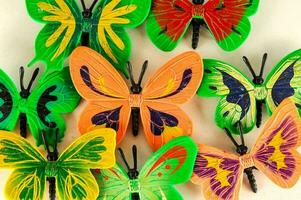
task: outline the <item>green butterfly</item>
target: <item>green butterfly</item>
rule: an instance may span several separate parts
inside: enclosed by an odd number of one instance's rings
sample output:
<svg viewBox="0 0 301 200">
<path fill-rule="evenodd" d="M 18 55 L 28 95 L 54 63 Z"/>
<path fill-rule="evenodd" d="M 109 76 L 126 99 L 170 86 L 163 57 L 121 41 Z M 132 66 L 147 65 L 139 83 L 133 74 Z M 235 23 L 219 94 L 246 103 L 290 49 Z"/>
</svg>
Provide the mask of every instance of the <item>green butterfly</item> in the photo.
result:
<svg viewBox="0 0 301 200">
<path fill-rule="evenodd" d="M 21 91 L 19 92 L 11 79 L 0 69 L 0 130 L 8 130 L 10 131 L 14 129 L 19 118 L 20 118 L 20 132 L 23 137 L 26 137 L 27 125 L 29 126 L 29 129 L 35 139 L 38 146 L 43 143 L 40 133 L 42 130 L 46 131 L 53 128 L 58 128 L 60 133 L 59 140 L 63 138 L 66 127 L 64 119 L 61 114 L 73 112 L 72 111 L 76 108 L 80 101 L 80 97 L 73 86 L 68 68 L 65 68 L 61 71 L 52 73 L 43 78 L 43 81 L 38 82 L 35 88 L 31 91 L 32 85 L 39 71 L 38 67 L 35 71 L 26 89 L 23 84 L 24 74 L 24 68 L 20 67 L 20 75 Z M 47 134 L 47 139 L 52 146 L 54 138 Z"/>
<path fill-rule="evenodd" d="M 58 191 L 58 197 L 65 200 L 70 199 L 84 199 L 89 200 L 96 199 L 99 193 L 97 183 L 89 169 L 94 169 L 99 168 L 103 169 L 112 167 L 115 163 L 116 132 L 112 129 L 98 129 L 84 135 L 79 138 L 74 142 L 58 157 L 56 146 L 53 152 L 50 152 L 49 147 L 45 138 L 45 145 L 48 153 L 47 162 L 37 148 L 33 147 L 30 143 L 23 138 L 13 133 L 4 131 L 0 131 L 0 168 L 10 168 L 14 170 L 7 181 L 5 188 L 5 195 L 8 200 L 42 200 L 44 195 L 47 179 L 49 182 L 50 199 L 55 199 L 55 192 Z"/>
<path fill-rule="evenodd" d="M 81 0 L 83 12 L 80 8 L 76 0 L 26 0 L 26 4 L 28 12 L 33 19 L 41 23 L 46 24 L 37 37 L 35 46 L 36 48 L 36 57 L 30 62 L 29 67 L 38 61 L 44 61 L 47 66 L 47 70 L 61 70 L 65 60 L 71 53 L 76 46 L 80 45 L 89 46 L 103 55 L 107 59 L 118 69 L 127 74 L 125 65 L 130 56 L 131 46 L 128 34 L 125 32 L 125 28 L 134 28 L 140 25 L 146 18 L 150 10 L 151 0 L 94 0 L 90 8 L 86 7 L 84 0 Z"/>
<path fill-rule="evenodd" d="M 190 137 L 182 136 L 172 140 L 163 146 L 149 157 L 139 173 L 137 170 L 137 150 L 135 145 L 133 148 L 134 164 L 134 168 L 131 170 L 121 149 L 120 151 L 121 155 L 128 169 L 128 173 L 117 163 L 113 168 L 102 170 L 96 170 L 94 173 L 100 188 L 100 194 L 98 199 L 112 200 L 113 199 L 126 200 L 130 199 L 135 200 L 139 199 L 148 200 L 155 200 L 168 199 L 179 200 L 184 198 L 181 195 L 173 186 L 175 184 L 184 183 L 188 181 L 191 177 L 197 153 L 197 146 Z"/>
<path fill-rule="evenodd" d="M 267 55 L 266 53 L 263 58 L 260 74 L 257 77 L 248 60 L 245 56 L 244 60 L 251 72 L 254 78 L 252 81 L 236 68 L 224 62 L 210 59 L 204 59 L 204 76 L 203 81 L 198 91 L 197 95 L 204 97 L 221 97 L 216 109 L 215 121 L 219 127 L 228 129 L 232 133 L 238 134 L 239 132 L 237 124 L 240 123 L 243 131 L 245 133 L 249 132 L 255 125 L 260 126 L 262 112 L 261 111 L 261 105 L 265 103 L 269 116 L 285 98 L 290 97 L 294 102 L 298 108 L 301 108 L 301 49 L 298 50 L 293 52 L 280 61 L 267 76 L 266 81 L 263 78 L 263 72 Z"/>
</svg>

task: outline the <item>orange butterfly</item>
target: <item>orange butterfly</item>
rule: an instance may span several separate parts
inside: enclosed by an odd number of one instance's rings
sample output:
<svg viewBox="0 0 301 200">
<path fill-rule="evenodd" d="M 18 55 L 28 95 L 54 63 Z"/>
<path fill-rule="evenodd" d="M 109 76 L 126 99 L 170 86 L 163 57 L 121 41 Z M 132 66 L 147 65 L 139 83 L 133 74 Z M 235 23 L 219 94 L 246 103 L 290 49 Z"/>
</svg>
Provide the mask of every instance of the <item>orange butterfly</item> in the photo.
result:
<svg viewBox="0 0 301 200">
<path fill-rule="evenodd" d="M 255 167 L 262 172 L 276 184 L 284 188 L 291 188 L 297 181 L 301 174 L 301 156 L 296 149 L 301 145 L 301 121 L 297 110 L 294 103 L 289 99 L 285 99 L 280 105 L 265 126 L 263 132 L 257 141 L 251 152 L 241 156 L 237 156 L 206 145 L 199 145 L 199 150 L 194 170 L 194 174 L 192 178 L 192 182 L 201 185 L 205 199 L 231 200 L 238 199 L 244 170 Z"/>
<path fill-rule="evenodd" d="M 89 130 L 101 127 L 109 127 L 115 129 L 117 133 L 117 141 L 120 143 L 125 134 L 132 112 L 133 131 L 134 135 L 138 134 L 139 123 L 138 123 L 140 114 L 146 136 L 149 143 L 155 150 L 173 138 L 182 135 L 191 135 L 192 131 L 192 123 L 188 116 L 177 106 L 190 100 L 196 92 L 200 84 L 203 74 L 203 65 L 202 60 L 198 54 L 193 52 L 184 53 L 174 58 L 168 62 L 155 73 L 147 82 L 143 89 L 141 87 L 142 78 L 147 67 L 147 62 L 144 63 L 140 77 L 137 83 L 133 80 L 132 71 L 132 67 L 128 63 L 128 69 L 131 76 L 131 93 L 125 82 L 120 75 L 108 61 L 95 51 L 86 47 L 79 47 L 73 51 L 70 60 L 70 65 L 71 75 L 76 88 L 82 97 L 88 101 L 88 105 L 80 116 L 79 125 L 79 131 L 84 134 Z"/>
</svg>

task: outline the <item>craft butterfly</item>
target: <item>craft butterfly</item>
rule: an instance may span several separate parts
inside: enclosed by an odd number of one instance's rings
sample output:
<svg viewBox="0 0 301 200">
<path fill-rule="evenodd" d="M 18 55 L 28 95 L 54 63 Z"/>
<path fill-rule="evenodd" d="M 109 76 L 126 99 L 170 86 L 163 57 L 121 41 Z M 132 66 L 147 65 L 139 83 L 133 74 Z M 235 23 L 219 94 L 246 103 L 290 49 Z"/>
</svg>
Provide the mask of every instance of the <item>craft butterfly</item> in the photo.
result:
<svg viewBox="0 0 301 200">
<path fill-rule="evenodd" d="M 91 169 L 101 169 L 114 167 L 115 159 L 116 132 L 112 129 L 99 129 L 83 135 L 74 142 L 58 157 L 56 145 L 53 152 L 50 151 L 47 141 L 43 136 L 48 154 L 48 161 L 46 161 L 41 153 L 27 141 L 21 137 L 10 132 L 0 131 L 0 168 L 10 168 L 14 170 L 7 181 L 5 188 L 5 192 L 7 199 L 11 200 L 22 199 L 43 199 L 46 185 L 46 177 L 50 184 L 50 199 L 55 199 L 55 187 L 60 199 L 96 199 L 99 193 L 98 185 L 90 170 Z"/>
<path fill-rule="evenodd" d="M 190 135 L 192 132 L 192 123 L 188 116 L 178 107 L 178 105 L 187 102 L 195 93 L 201 81 L 203 72 L 202 61 L 199 55 L 193 52 L 184 53 L 171 60 L 156 72 L 147 82 L 142 90 L 141 84 L 143 76 L 147 66 L 147 62 L 145 62 L 138 83 L 133 80 L 131 65 L 129 64 L 129 72 L 132 85 L 131 90 L 131 94 L 124 80 L 106 59 L 96 52 L 86 47 L 78 47 L 72 54 L 70 58 L 70 64 L 71 76 L 76 88 L 82 97 L 88 101 L 88 105 L 82 113 L 78 124 L 81 133 L 100 127 L 110 127 L 116 130 L 117 134 L 117 143 L 120 143 L 123 137 L 126 132 L 130 117 L 132 114 L 133 130 L 134 135 L 138 135 L 139 125 L 139 112 L 140 114 L 146 136 L 149 143 L 154 149 L 157 149 L 172 138 L 182 135 Z"/>
<path fill-rule="evenodd" d="M 204 59 L 204 79 L 198 91 L 198 96 L 209 97 L 219 97 L 221 98 L 217 106 L 216 111 L 215 120 L 219 127 L 229 129 L 231 133 L 238 133 L 239 131 L 237 125 L 240 121 L 244 133 L 246 133 L 253 129 L 254 126 L 257 122 L 257 127 L 260 127 L 262 112 L 262 104 L 265 103 L 269 116 L 285 98 L 290 97 L 299 109 L 301 102 L 301 81 L 300 77 L 301 67 L 301 50 L 298 50 L 293 52 L 280 61 L 267 76 L 266 81 L 263 78 L 263 72 L 265 64 L 267 58 L 267 54 L 264 55 L 261 68 L 259 75 L 256 75 L 248 59 L 245 56 L 244 59 L 254 78 L 252 84 L 252 81 L 231 65 L 224 62 L 210 59 Z"/>
<path fill-rule="evenodd" d="M 242 184 L 243 172 L 247 170 L 251 170 L 255 167 L 262 172 L 277 185 L 284 188 L 289 188 L 296 184 L 301 174 L 301 156 L 297 150 L 301 143 L 301 121 L 297 110 L 292 100 L 286 98 L 275 111 L 265 126 L 262 133 L 258 139 L 250 153 L 241 156 L 237 156 L 215 148 L 201 144 L 198 153 L 194 169 L 194 174 L 191 181 L 201 185 L 205 199 L 233 200 L 239 198 L 239 192 Z"/>
<path fill-rule="evenodd" d="M 39 70 L 38 68 L 35 70 L 27 88 L 24 87 L 24 68 L 20 67 L 20 84 L 21 90 L 19 93 L 15 85 L 9 77 L 0 69 L 0 129 L 10 131 L 14 129 L 19 118 L 20 118 L 20 134 L 26 138 L 27 126 L 28 125 L 30 131 L 35 139 L 38 146 L 43 143 L 40 133 L 42 130 L 46 130 L 54 128 L 59 128 L 59 141 L 63 138 L 66 127 L 64 118 L 60 114 L 70 113 L 76 108 L 80 100 L 80 97 L 77 93 L 72 83 L 68 68 L 64 68 L 62 71 L 49 74 L 41 81 L 38 82 L 35 88 L 31 91 L 33 83 L 38 74 Z M 47 134 L 47 139 L 52 146 L 54 138 L 48 135 Z"/>
<path fill-rule="evenodd" d="M 133 28 L 141 24 L 145 19 L 149 12 L 151 0 L 94 0 L 90 8 L 86 7 L 84 0 L 81 1 L 83 11 L 82 12 L 76 0 L 26 0 L 27 10 L 31 17 L 41 23 L 45 23 L 45 26 L 38 35 L 36 41 L 36 57 L 30 62 L 29 66 L 40 60 L 45 62 L 47 66 L 47 70 L 61 70 L 65 60 L 79 44 L 89 46 L 99 52 L 105 57 L 118 69 L 125 73 L 125 64 L 129 57 L 131 49 L 130 45 L 130 41 L 128 36 L 124 29 L 128 27 Z"/>
<path fill-rule="evenodd" d="M 127 167 L 128 173 L 118 162 L 113 168 L 101 170 L 96 170 L 94 174 L 99 185 L 100 189 L 100 194 L 98 199 L 108 200 L 115 199 L 126 200 L 130 199 L 134 200 L 145 199 L 158 200 L 167 199 L 180 200 L 184 198 L 181 195 L 173 186 L 173 185 L 187 182 L 190 178 L 192 174 L 193 168 L 197 153 L 197 146 L 190 137 L 182 136 L 172 140 L 163 146 L 157 151 L 150 156 L 139 173 L 137 169 L 137 153 L 136 146 L 133 147 L 134 163 L 134 168 L 130 169 L 130 168 L 121 149 L 120 151 L 123 159 Z"/>
<path fill-rule="evenodd" d="M 239 47 L 247 38 L 250 32 L 251 26 L 248 17 L 252 15 L 257 11 L 259 0 L 207 0 L 206 2 L 203 0 L 179 0 L 153 0 L 152 9 L 146 26 L 147 32 L 152 42 L 160 49 L 164 51 L 170 51 L 174 49 L 182 39 L 191 23 L 193 30 L 192 46 L 195 50 L 198 44 L 200 27 L 203 25 L 207 27 L 221 48 L 227 51 L 232 51 Z"/>
</svg>

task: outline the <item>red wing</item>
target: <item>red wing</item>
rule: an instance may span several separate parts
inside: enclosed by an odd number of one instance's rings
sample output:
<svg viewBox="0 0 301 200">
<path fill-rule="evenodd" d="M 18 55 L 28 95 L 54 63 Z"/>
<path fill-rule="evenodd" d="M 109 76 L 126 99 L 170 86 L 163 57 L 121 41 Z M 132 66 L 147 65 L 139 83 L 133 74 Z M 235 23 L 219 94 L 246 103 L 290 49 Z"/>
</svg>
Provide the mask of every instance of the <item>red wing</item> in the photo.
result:
<svg viewBox="0 0 301 200">
<path fill-rule="evenodd" d="M 188 0 L 153 0 L 152 12 L 151 13 L 147 25 L 147 31 L 150 38 L 155 45 L 162 50 L 166 51 L 170 51 L 174 49 L 183 36 L 190 23 L 192 19 L 193 4 Z"/>
</svg>

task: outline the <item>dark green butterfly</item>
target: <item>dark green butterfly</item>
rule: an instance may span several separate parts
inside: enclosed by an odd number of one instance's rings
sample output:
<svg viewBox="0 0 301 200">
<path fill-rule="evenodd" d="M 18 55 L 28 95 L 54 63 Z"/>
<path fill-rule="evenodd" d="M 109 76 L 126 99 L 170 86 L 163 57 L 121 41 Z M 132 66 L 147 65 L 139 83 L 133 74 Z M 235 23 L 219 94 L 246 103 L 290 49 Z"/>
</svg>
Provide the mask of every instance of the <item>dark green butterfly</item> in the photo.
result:
<svg viewBox="0 0 301 200">
<path fill-rule="evenodd" d="M 204 59 L 204 76 L 203 81 L 199 89 L 197 95 L 205 97 L 219 97 L 220 99 L 216 109 L 215 119 L 218 126 L 222 128 L 226 128 L 232 133 L 239 133 L 237 124 L 240 122 L 244 133 L 249 132 L 255 125 L 260 126 L 261 118 L 261 105 L 265 103 L 269 116 L 275 109 L 285 98 L 290 97 L 299 108 L 301 108 L 301 49 L 288 55 L 278 63 L 268 75 L 264 82 L 263 73 L 267 54 L 264 55 L 260 72 L 258 76 L 255 73 L 246 57 L 244 59 L 254 78 L 252 81 L 236 68 L 224 62 L 210 59 Z"/>
<path fill-rule="evenodd" d="M 10 131 L 14 129 L 19 118 L 20 118 L 20 131 L 22 136 L 26 138 L 26 129 L 28 124 L 29 129 L 36 141 L 37 145 L 42 144 L 42 139 L 40 135 L 41 130 L 46 131 L 53 128 L 59 128 L 59 140 L 64 137 L 64 132 L 66 127 L 64 119 L 60 114 L 72 112 L 78 105 L 80 98 L 75 89 L 72 83 L 68 67 L 59 72 L 52 73 L 43 78 L 43 81 L 38 82 L 35 88 L 31 91 L 32 85 L 39 71 L 38 68 L 35 70 L 27 88 L 25 88 L 23 83 L 24 75 L 24 68 L 20 67 L 20 78 L 21 90 L 19 93 L 15 85 L 9 77 L 0 69 L 0 129 Z M 51 146 L 54 142 L 54 138 L 47 138 Z"/>
</svg>

